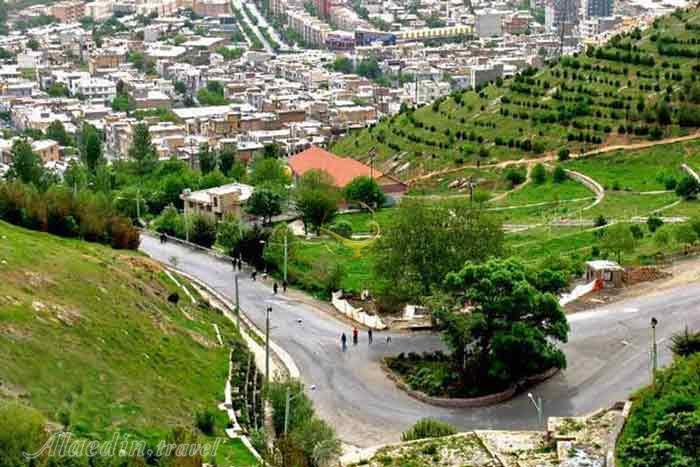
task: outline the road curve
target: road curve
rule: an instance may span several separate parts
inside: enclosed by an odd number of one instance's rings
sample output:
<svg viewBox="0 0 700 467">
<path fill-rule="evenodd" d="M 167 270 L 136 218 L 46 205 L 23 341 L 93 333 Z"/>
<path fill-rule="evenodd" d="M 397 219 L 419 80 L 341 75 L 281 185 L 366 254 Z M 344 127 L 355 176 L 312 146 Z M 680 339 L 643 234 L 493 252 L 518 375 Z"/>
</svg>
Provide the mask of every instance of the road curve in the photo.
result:
<svg viewBox="0 0 700 467">
<path fill-rule="evenodd" d="M 242 309 L 257 326 L 264 327 L 264 311 L 267 306 L 273 307 L 271 337 L 295 359 L 306 387 L 314 383 L 317 389 L 309 393 L 322 417 L 331 423 L 345 442 L 363 447 L 399 440 L 400 434 L 418 419 L 429 416 L 444 420 L 462 429 L 532 429 L 537 427 L 537 415 L 526 396 L 522 395 L 498 406 L 476 409 L 447 409 L 430 406 L 412 399 L 395 387 L 381 371 L 379 364 L 382 357 L 404 351 L 432 350 L 443 347 L 439 336 L 430 333 L 392 335 L 392 342 L 387 344 L 383 335 L 377 334 L 373 345 L 368 345 L 365 334 L 361 336 L 360 344 L 344 353 L 339 350 L 339 337 L 342 332 L 350 333 L 350 326 L 311 306 L 284 296 L 274 296 L 269 288 L 246 275 L 240 279 L 240 300 Z M 650 319 L 652 315 L 659 319 L 657 334 L 660 344 L 660 362 L 666 365 L 672 358 L 667 346 L 671 334 L 686 327 L 700 328 L 700 283 L 696 283 L 572 315 L 570 321 L 572 331 L 568 343 L 564 345 L 569 364 L 568 369 L 532 390 L 544 400 L 545 416 L 581 414 L 626 398 L 632 392 L 649 381 Z M 205 254 L 171 242 L 161 245 L 156 238 L 142 235 L 141 250 L 157 260 L 168 264 L 176 256 L 178 269 L 196 277 L 229 298 L 234 298 L 233 275 L 230 265 Z"/>
</svg>

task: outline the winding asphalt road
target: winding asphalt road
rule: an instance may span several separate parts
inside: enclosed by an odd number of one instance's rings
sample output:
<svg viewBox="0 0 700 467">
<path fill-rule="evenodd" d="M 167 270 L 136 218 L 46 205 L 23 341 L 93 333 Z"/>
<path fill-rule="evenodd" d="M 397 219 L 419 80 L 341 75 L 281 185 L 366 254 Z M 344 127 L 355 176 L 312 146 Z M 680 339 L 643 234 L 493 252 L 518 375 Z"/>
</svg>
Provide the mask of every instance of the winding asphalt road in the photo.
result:
<svg viewBox="0 0 700 467">
<path fill-rule="evenodd" d="M 419 419 L 428 416 L 444 420 L 462 429 L 537 429 L 537 413 L 524 393 L 498 406 L 475 409 L 449 409 L 434 407 L 415 400 L 396 388 L 382 372 L 379 363 L 383 357 L 405 351 L 422 351 L 443 348 L 439 335 L 424 333 L 392 335 L 392 342 L 387 344 L 383 335 L 376 333 L 374 343 L 369 346 L 364 332 L 357 347 L 351 346 L 344 354 L 339 347 L 339 336 L 344 331 L 350 336 L 351 329 L 349 325 L 314 307 L 285 296 L 274 296 L 268 287 L 242 273 L 240 281 L 240 301 L 242 309 L 259 328 L 264 329 L 265 307 L 273 307 L 271 338 L 285 349 L 296 361 L 306 386 L 315 385 L 317 389 L 309 392 L 320 415 L 334 426 L 344 442 L 363 447 L 399 440 L 400 433 Z M 544 416 L 583 414 L 627 398 L 635 390 L 649 382 L 650 375 L 650 320 L 653 315 L 660 321 L 657 330 L 661 364 L 667 364 L 671 359 L 668 343 L 671 335 L 685 327 L 700 328 L 700 282 L 569 316 L 571 331 L 569 342 L 563 346 L 569 363 L 566 370 L 532 390 L 544 400 Z M 232 265 L 205 254 L 171 242 L 161 245 L 157 239 L 143 235 L 140 249 L 155 259 L 167 264 L 176 256 L 178 269 L 194 276 L 233 300 L 234 293 Z"/>
</svg>

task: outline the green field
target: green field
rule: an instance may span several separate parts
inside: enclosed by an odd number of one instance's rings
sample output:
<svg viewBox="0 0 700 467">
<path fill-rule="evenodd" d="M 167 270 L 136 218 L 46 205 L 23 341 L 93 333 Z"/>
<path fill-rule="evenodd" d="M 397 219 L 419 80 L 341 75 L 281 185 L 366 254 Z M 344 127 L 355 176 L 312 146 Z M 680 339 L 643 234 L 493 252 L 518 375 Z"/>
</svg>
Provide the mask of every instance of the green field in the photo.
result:
<svg viewBox="0 0 700 467">
<path fill-rule="evenodd" d="M 660 18 L 646 31 L 634 31 L 612 39 L 608 44 L 571 57 L 564 57 L 556 64 L 537 70 L 526 70 L 512 79 L 499 80 L 478 91 L 457 91 L 431 104 L 416 109 L 404 108 L 399 114 L 385 118 L 370 128 L 353 132 L 333 145 L 334 152 L 364 160 L 372 147 L 376 149 L 380 167 L 406 179 L 443 168 L 509 159 L 524 159 L 556 154 L 560 148 L 567 147 L 576 154 L 608 145 L 632 143 L 689 134 L 700 126 L 700 92 L 695 79 L 700 68 L 694 55 L 699 51 L 700 29 L 685 26 L 700 21 L 700 10 L 695 7 Z"/>
<path fill-rule="evenodd" d="M 0 361 L 0 400 L 17 398 L 37 409 L 53 422 L 67 424 L 76 436 L 102 440 L 119 431 L 153 443 L 163 438 L 177 425 L 193 426 L 196 413 L 209 408 L 217 413 L 216 435 L 222 436 L 226 421 L 223 413 L 215 409 L 222 398 L 228 367 L 228 348 L 219 346 L 212 323 L 218 325 L 225 339 L 239 339 L 233 324 L 202 301 L 193 305 L 156 263 L 136 253 L 112 250 L 103 246 L 29 231 L 0 222 Z M 249 456 L 233 444 L 223 447 L 220 456 L 226 456 L 236 465 L 251 465 Z M 176 290 L 182 298 L 176 306 L 166 298 Z"/>
<path fill-rule="evenodd" d="M 670 179 L 678 181 L 685 175 L 681 168 L 681 164 L 697 160 L 700 156 L 700 142 L 691 142 L 687 143 L 671 144 L 642 150 L 632 151 L 618 151 L 596 156 L 565 162 L 564 167 L 584 174 L 596 180 L 607 190 L 617 190 L 641 192 L 648 191 L 673 190 L 672 186 L 667 188 L 665 182 Z"/>
</svg>

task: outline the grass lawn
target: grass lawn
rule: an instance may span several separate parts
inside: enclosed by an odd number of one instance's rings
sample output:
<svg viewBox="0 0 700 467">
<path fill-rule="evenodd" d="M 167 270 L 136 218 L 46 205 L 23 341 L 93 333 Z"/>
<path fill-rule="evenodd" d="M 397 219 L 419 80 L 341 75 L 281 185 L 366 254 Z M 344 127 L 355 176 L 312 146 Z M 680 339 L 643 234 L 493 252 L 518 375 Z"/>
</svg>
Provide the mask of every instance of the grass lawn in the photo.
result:
<svg viewBox="0 0 700 467">
<path fill-rule="evenodd" d="M 583 213 L 584 219 L 593 219 L 600 215 L 608 219 L 628 219 L 635 216 L 646 216 L 650 215 L 652 211 L 668 205 L 678 200 L 678 197 L 672 193 L 645 195 L 626 192 L 606 192 L 606 196 L 602 202 L 593 208 Z"/>
<path fill-rule="evenodd" d="M 494 193 L 502 192 L 510 189 L 510 184 L 503 178 L 503 170 L 499 168 L 487 169 L 464 168 L 458 171 L 417 181 L 410 188 L 408 194 L 413 195 L 454 194 L 458 194 L 469 195 L 468 187 L 451 187 L 449 186 L 457 180 L 461 180 L 465 181 L 471 179 L 477 184 L 477 189 L 488 191 Z"/>
<path fill-rule="evenodd" d="M 335 221 L 348 221 L 352 226 L 353 230 L 353 234 L 371 233 L 375 233 L 375 228 L 371 225 L 375 221 L 379 226 L 381 230 L 390 222 L 393 214 L 392 208 L 385 208 L 373 212 L 361 212 L 342 214 L 336 216 Z"/>
<path fill-rule="evenodd" d="M 19 397 L 54 422 L 69 422 L 70 430 L 77 436 L 105 439 L 118 430 L 151 442 L 161 440 L 177 425 L 193 426 L 195 414 L 205 409 L 214 409 L 223 398 L 223 389 L 228 370 L 228 348 L 218 346 L 212 322 L 218 325 L 225 339 L 238 339 L 234 324 L 203 303 L 192 304 L 155 262 L 137 253 L 113 250 L 103 246 L 29 231 L 0 222 L 0 380 L 3 384 L 0 399 Z M 222 434 L 225 424 L 223 413 L 217 412 L 217 434 Z M 178 289 L 181 299 L 176 306 L 166 298 Z M 242 458 L 239 465 L 250 465 Z"/>
<path fill-rule="evenodd" d="M 539 203 L 544 202 L 554 202 L 574 199 L 589 198 L 592 200 L 596 197 L 588 188 L 575 180 L 569 179 L 562 183 L 554 183 L 549 177 L 543 184 L 537 184 L 531 181 L 523 187 L 492 203 L 495 206 L 515 206 Z"/>
<path fill-rule="evenodd" d="M 561 219 L 568 218 L 577 219 L 582 208 L 591 204 L 593 200 L 583 200 L 581 201 L 575 201 L 553 202 L 545 205 L 537 206 L 510 208 L 506 206 L 501 207 L 487 208 L 487 211 L 495 215 L 499 216 L 504 224 L 537 224 L 556 219 Z"/>
<path fill-rule="evenodd" d="M 621 151 L 565 162 L 564 167 L 568 169 L 577 171 L 589 176 L 597 181 L 607 190 L 618 189 L 638 192 L 664 190 L 668 189 L 664 182 L 670 177 L 679 180 L 685 175 L 680 164 L 698 156 L 689 156 L 700 151 L 700 143 L 686 143 L 682 144 L 664 145 L 637 151 Z"/>
<path fill-rule="evenodd" d="M 221 446 L 217 452 L 216 461 L 216 465 L 224 467 L 253 467 L 260 466 L 260 464 L 240 439 L 233 439 L 221 445 Z"/>
<path fill-rule="evenodd" d="M 296 277 L 297 281 L 301 281 L 301 285 L 317 283 L 317 276 L 322 274 L 323 265 L 330 264 L 339 264 L 342 268 L 344 273 L 341 283 L 341 288 L 346 291 L 359 292 L 372 284 L 372 255 L 370 249 L 363 249 L 359 258 L 352 249 L 332 239 L 323 238 L 308 241 L 300 240 L 295 244 L 293 257 L 290 263 L 290 277 Z"/>
</svg>

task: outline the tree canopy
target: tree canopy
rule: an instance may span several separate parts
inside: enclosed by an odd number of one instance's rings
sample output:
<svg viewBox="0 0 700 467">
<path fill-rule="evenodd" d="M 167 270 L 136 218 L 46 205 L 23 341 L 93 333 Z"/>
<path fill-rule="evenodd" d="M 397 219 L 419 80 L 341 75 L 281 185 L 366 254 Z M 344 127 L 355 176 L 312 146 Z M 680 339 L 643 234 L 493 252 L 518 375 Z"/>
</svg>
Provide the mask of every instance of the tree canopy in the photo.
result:
<svg viewBox="0 0 700 467">
<path fill-rule="evenodd" d="M 339 190 L 334 186 L 332 177 L 327 172 L 316 170 L 310 170 L 302 176 L 294 190 L 293 196 L 297 209 L 301 214 L 305 230 L 312 228 L 316 234 L 320 234 L 320 230 L 323 225 L 331 222 L 337 212 L 337 205 L 340 195 Z"/>
<path fill-rule="evenodd" d="M 569 329 L 567 320 L 556 296 L 538 288 L 539 275 L 516 259 L 493 259 L 481 264 L 468 263 L 457 272 L 448 274 L 445 283 L 450 295 L 456 304 L 456 308 L 440 307 L 436 309 L 436 317 L 443 328 L 445 340 L 451 349 L 455 366 L 462 369 L 463 382 L 469 385 L 469 378 L 486 378 L 497 383 L 510 384 L 522 378 L 554 367 L 565 368 L 566 360 L 562 351 L 555 346 L 554 341 L 566 342 Z M 464 307 L 468 308 L 468 313 L 460 312 Z"/>
<path fill-rule="evenodd" d="M 377 292 L 388 306 L 406 301 L 418 302 L 423 297 L 430 295 L 434 287 L 441 287 L 447 273 L 458 270 L 468 261 L 480 262 L 503 253 L 504 236 L 500 223 L 479 209 L 473 209 L 463 203 L 426 203 L 418 200 L 404 199 L 395 210 L 392 223 L 384 228 L 381 236 L 374 246 L 375 260 L 375 276 L 377 280 Z"/>
</svg>

